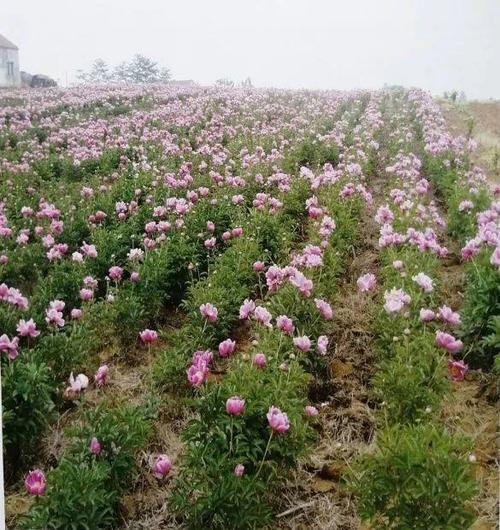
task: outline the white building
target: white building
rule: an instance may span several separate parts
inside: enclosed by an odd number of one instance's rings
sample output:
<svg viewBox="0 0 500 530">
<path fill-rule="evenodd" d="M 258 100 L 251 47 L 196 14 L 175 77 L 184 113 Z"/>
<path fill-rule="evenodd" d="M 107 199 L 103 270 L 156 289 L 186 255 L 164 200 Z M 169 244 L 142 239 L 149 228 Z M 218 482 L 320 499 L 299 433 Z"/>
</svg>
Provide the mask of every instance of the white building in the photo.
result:
<svg viewBox="0 0 500 530">
<path fill-rule="evenodd" d="M 19 67 L 18 47 L 0 34 L 0 88 L 13 87 L 19 87 L 21 84 L 21 79 Z"/>
</svg>

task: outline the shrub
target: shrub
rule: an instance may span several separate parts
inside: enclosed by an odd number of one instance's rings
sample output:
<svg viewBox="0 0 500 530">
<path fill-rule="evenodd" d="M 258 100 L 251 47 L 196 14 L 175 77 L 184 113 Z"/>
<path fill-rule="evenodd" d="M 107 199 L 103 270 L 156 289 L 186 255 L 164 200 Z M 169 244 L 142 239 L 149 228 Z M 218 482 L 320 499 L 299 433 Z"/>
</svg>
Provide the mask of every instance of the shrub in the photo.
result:
<svg viewBox="0 0 500 530">
<path fill-rule="evenodd" d="M 413 423 L 431 415 L 425 410 L 429 407 L 435 411 L 448 387 L 445 360 L 440 357 L 434 346 L 434 335 L 430 333 L 421 334 L 415 331 L 408 336 L 403 336 L 400 342 L 396 342 L 392 348 L 391 356 L 379 363 L 373 379 L 374 394 L 378 401 L 382 403 L 383 421 L 392 424 L 398 423 L 402 424 Z"/>
<path fill-rule="evenodd" d="M 471 444 L 465 439 L 450 435 L 440 427 L 430 424 L 413 426 L 395 426 L 379 433 L 377 452 L 363 457 L 351 476 L 349 485 L 358 497 L 358 512 L 363 520 L 369 520 L 373 528 L 406 528 L 426 530 L 448 528 L 457 530 L 467 528 L 474 521 L 474 515 L 467 503 L 475 494 L 476 486 L 469 474 L 468 453 Z"/>
<path fill-rule="evenodd" d="M 21 524 L 22 530 L 28 530 L 104 529 L 113 526 L 119 496 L 128 486 L 135 471 L 135 453 L 144 445 L 150 430 L 150 423 L 143 408 L 130 405 L 120 405 L 109 409 L 109 403 L 104 402 L 86 413 L 81 425 L 70 430 L 72 444 L 54 470 L 48 473 L 47 480 L 48 487 L 44 496 L 38 498 Z M 88 447 L 93 436 L 99 440 L 102 448 L 100 455 L 93 455 Z"/>
<path fill-rule="evenodd" d="M 81 368 L 91 353 L 98 351 L 100 342 L 96 340 L 92 331 L 85 326 L 77 322 L 69 323 L 61 330 L 56 330 L 39 337 L 34 348 L 34 355 L 42 359 L 51 369 L 52 377 L 58 382 L 66 380 L 70 372 Z"/>
<path fill-rule="evenodd" d="M 256 368 L 249 362 L 241 363 L 227 374 L 222 385 L 211 385 L 197 402 L 198 419 L 191 421 L 184 433 L 186 455 L 172 503 L 173 509 L 183 514 L 190 528 L 251 528 L 260 527 L 268 521 L 271 512 L 268 489 L 278 476 L 282 477 L 290 466 L 294 465 L 298 456 L 304 454 L 311 435 L 304 418 L 305 392 L 309 378 L 296 362 L 291 364 L 288 373 L 280 373 L 277 359 L 263 371 Z M 288 433 L 270 435 L 266 415 L 271 405 L 277 406 L 287 413 L 291 425 Z M 239 417 L 230 417 L 225 410 L 226 399 L 236 394 L 246 400 L 245 412 Z M 234 471 L 236 464 L 245 465 L 245 476 L 235 478 Z"/>
<path fill-rule="evenodd" d="M 118 491 L 109 488 L 109 465 L 95 460 L 89 463 L 83 463 L 76 460 L 64 459 L 55 470 L 48 474 L 48 488 L 44 497 L 38 498 L 35 502 L 28 515 L 20 525 L 21 530 L 77 530 L 85 528 L 102 529 L 110 528 L 114 521 L 114 507 L 118 500 Z"/>
<path fill-rule="evenodd" d="M 55 264 L 48 274 L 36 286 L 31 299 L 31 310 L 36 321 L 39 327 L 45 326 L 45 312 L 52 300 L 59 299 L 64 301 L 66 311 L 75 307 L 79 307 L 81 303 L 79 295 L 79 292 L 83 285 L 83 279 L 86 275 L 85 268 L 81 265 L 68 260 L 64 260 Z"/>
<path fill-rule="evenodd" d="M 492 365 L 495 357 L 500 351 L 498 341 L 493 338 L 487 339 L 490 334 L 490 330 L 495 326 L 494 318 L 500 316 L 500 271 L 489 263 L 489 249 L 485 249 L 467 266 L 466 279 L 467 286 L 464 298 L 464 304 L 461 312 L 462 324 L 459 334 L 466 345 L 462 353 L 471 367 L 489 369 Z"/>
<path fill-rule="evenodd" d="M 15 472 L 22 464 L 27 463 L 38 441 L 39 436 L 51 420 L 54 409 L 53 397 L 55 392 L 55 387 L 50 370 L 47 365 L 35 355 L 29 355 L 24 352 L 15 361 L 2 363 L 2 391 L 4 450 L 6 457 L 6 475 L 8 476 Z"/>
</svg>

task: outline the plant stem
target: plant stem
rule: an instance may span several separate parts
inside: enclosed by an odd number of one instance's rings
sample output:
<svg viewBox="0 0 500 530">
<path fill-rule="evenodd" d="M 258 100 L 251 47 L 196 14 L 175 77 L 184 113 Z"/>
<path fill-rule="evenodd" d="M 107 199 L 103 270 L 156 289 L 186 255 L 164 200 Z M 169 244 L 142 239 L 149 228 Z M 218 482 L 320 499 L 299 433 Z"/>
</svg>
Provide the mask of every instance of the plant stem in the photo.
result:
<svg viewBox="0 0 500 530">
<path fill-rule="evenodd" d="M 235 418 L 231 417 L 230 437 L 230 443 L 229 454 L 231 457 L 233 450 L 233 425 L 234 419 Z"/>
<path fill-rule="evenodd" d="M 268 452 L 273 435 L 273 431 L 271 430 L 270 436 L 268 440 L 267 444 L 262 460 L 260 464 L 257 472 L 254 478 L 255 480 L 259 475 L 261 470 Z"/>
</svg>

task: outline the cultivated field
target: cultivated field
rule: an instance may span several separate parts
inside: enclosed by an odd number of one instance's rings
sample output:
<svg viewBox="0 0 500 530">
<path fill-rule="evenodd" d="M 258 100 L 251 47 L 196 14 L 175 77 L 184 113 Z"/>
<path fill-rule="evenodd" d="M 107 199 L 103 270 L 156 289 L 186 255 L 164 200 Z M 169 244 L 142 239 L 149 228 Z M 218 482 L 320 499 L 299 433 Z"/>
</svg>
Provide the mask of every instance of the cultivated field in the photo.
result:
<svg viewBox="0 0 500 530">
<path fill-rule="evenodd" d="M 0 328 L 6 504 L 9 527 L 25 530 L 193 528 L 197 529 L 283 528 L 292 529 L 493 529 L 498 518 L 496 448 L 500 328 L 500 187 L 493 184 L 494 166 L 484 173 L 467 128 L 450 133 L 441 108 L 456 128 L 459 114 L 421 90 L 331 92 L 121 86 L 0 92 Z"/>
</svg>

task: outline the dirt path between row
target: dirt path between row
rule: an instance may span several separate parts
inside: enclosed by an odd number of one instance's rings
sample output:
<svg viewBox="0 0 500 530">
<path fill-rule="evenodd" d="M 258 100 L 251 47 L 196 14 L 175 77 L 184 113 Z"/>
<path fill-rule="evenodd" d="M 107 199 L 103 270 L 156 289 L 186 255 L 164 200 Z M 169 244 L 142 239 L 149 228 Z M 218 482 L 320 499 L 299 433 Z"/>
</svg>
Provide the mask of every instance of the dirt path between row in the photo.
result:
<svg viewBox="0 0 500 530">
<path fill-rule="evenodd" d="M 360 221 L 360 240 L 348 259 L 343 277 L 333 304 L 334 316 L 329 333 L 332 357 L 328 368 L 328 377 L 323 380 L 316 380 L 310 391 L 310 398 L 320 411 L 318 427 L 318 443 L 306 464 L 297 469 L 284 490 L 280 516 L 278 516 L 275 527 L 298 530 L 322 529 L 336 529 L 351 530 L 358 529 L 360 525 L 352 498 L 341 486 L 341 482 L 350 464 L 373 443 L 375 431 L 375 419 L 369 403 L 369 386 L 373 373 L 375 361 L 371 347 L 371 322 L 377 306 L 369 295 L 359 293 L 356 283 L 359 276 L 367 272 L 376 272 L 378 265 L 378 228 L 373 218 L 375 211 L 365 206 Z M 378 197 L 382 188 L 381 179 L 372 182 L 371 191 Z"/>
</svg>

